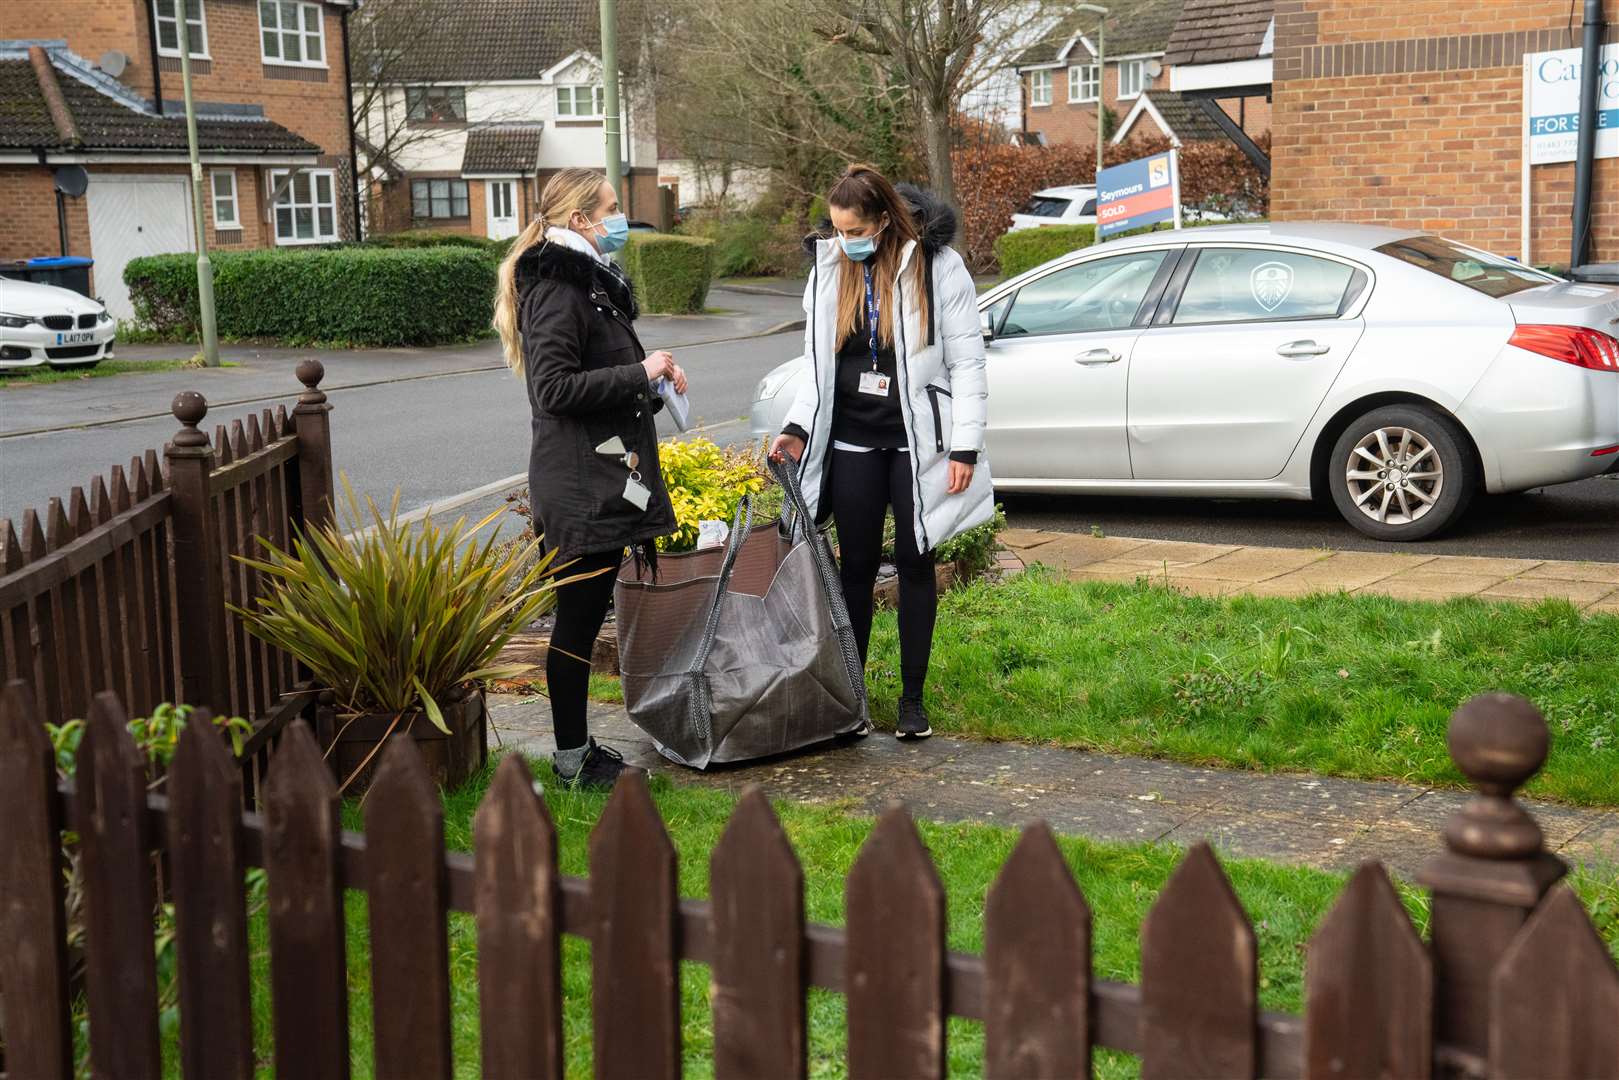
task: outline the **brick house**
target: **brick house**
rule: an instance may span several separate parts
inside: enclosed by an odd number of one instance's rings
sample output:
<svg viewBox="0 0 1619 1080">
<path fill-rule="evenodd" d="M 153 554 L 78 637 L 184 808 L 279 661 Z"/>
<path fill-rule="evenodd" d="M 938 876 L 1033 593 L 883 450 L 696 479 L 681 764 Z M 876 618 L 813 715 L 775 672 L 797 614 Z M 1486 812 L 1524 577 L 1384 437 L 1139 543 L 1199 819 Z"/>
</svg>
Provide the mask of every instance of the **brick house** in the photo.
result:
<svg viewBox="0 0 1619 1080">
<path fill-rule="evenodd" d="M 1218 138 L 1222 133 L 1214 120 L 1170 91 L 1171 66 L 1165 61 L 1170 38 L 1182 10 L 1184 0 L 1113 0 L 1100 36 L 1097 15 L 1081 11 L 1058 22 L 1037 44 L 1025 50 L 1013 63 L 1022 83 L 1023 133 L 1030 142 L 1093 144 L 1096 136 L 1097 96 L 1113 117 L 1111 139 L 1117 143 L 1144 134 L 1167 136 L 1173 143 Z M 1225 104 L 1225 111 L 1241 129 L 1256 135 L 1269 129 L 1269 106 L 1263 94 Z M 1099 73 L 1096 58 L 1100 47 L 1105 70 Z"/>
<path fill-rule="evenodd" d="M 118 318 L 132 317 L 121 273 L 130 258 L 194 248 L 193 205 L 181 84 L 176 0 L 5 0 L 0 47 L 0 260 L 71 253 L 95 258 L 92 287 Z M 200 153 L 204 174 L 204 216 L 211 247 L 228 250 L 311 244 L 355 237 L 346 39 L 350 0 L 301 0 L 273 5 L 247 0 L 191 0 L 189 28 Z M 83 196 L 57 196 L 55 170 L 80 165 L 89 176 Z"/>
<path fill-rule="evenodd" d="M 1272 88 L 1271 212 L 1274 219 L 1354 221 L 1436 231 L 1460 241 L 1537 264 L 1567 265 L 1571 255 L 1574 163 L 1526 163 L 1525 57 L 1580 47 L 1582 5 L 1557 0 L 1188 0 L 1168 58 L 1175 66 L 1176 88 L 1205 93 L 1250 93 L 1257 82 Z M 1619 261 L 1619 157 L 1595 160 L 1590 261 Z M 1619 69 L 1619 0 L 1605 0 L 1605 73 Z M 1274 53 L 1260 46 L 1269 37 Z"/>
<path fill-rule="evenodd" d="M 603 169 L 605 160 L 604 91 L 600 60 L 588 47 L 600 38 L 597 0 L 454 0 L 433 16 L 433 32 L 404 44 L 379 75 L 380 85 L 358 109 L 357 131 L 368 192 L 366 212 L 371 233 L 424 229 L 502 238 L 516 234 L 529 223 L 545 180 L 565 166 Z M 629 66 L 620 76 L 625 214 L 667 228 L 671 211 L 659 190 L 655 127 L 650 97 Z"/>
</svg>

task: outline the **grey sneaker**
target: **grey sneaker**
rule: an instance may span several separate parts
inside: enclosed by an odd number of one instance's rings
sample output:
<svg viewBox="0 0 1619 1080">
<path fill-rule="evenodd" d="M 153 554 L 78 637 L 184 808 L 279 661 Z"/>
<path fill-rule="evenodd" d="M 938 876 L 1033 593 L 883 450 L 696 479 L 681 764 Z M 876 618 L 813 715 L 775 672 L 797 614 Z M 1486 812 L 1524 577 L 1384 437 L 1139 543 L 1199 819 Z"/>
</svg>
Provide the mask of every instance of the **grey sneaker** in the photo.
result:
<svg viewBox="0 0 1619 1080">
<path fill-rule="evenodd" d="M 901 697 L 898 707 L 898 716 L 895 733 L 898 739 L 919 739 L 929 737 L 932 733 L 928 718 L 922 700 Z"/>
<path fill-rule="evenodd" d="M 557 771 L 559 778 L 566 786 L 596 790 L 611 790 L 621 774 L 633 767 L 625 765 L 622 754 L 610 747 L 598 744 L 593 737 L 588 740 L 584 761 L 576 772 L 569 776 L 558 766 Z"/>
</svg>

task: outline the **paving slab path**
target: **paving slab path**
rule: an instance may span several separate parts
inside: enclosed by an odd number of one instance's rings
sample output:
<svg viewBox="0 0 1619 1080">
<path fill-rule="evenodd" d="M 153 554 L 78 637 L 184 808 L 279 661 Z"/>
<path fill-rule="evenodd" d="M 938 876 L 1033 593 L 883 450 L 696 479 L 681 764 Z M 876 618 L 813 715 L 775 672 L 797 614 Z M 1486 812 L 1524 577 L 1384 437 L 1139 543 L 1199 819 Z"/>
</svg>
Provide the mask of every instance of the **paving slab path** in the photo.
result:
<svg viewBox="0 0 1619 1080">
<path fill-rule="evenodd" d="M 884 732 L 763 761 L 700 772 L 667 762 L 619 706 L 591 704 L 589 723 L 595 737 L 622 752 L 628 762 L 682 782 L 736 793 L 756 782 L 773 798 L 837 805 L 858 813 L 874 813 L 891 799 L 900 799 L 918 817 L 947 822 L 967 821 L 1014 827 L 1042 818 L 1058 831 L 1111 841 L 1162 841 L 1183 846 L 1205 839 L 1226 853 L 1337 870 L 1351 869 L 1365 859 L 1378 859 L 1409 880 L 1427 859 L 1440 851 L 1443 824 L 1471 797 L 1466 791 L 1290 774 L 1266 774 L 1051 747 L 936 737 L 920 742 L 901 742 Z M 1550 848 L 1574 863 L 1619 867 L 1619 808 L 1581 808 L 1527 800 Z M 500 745 L 532 755 L 550 755 L 550 703 L 542 697 L 492 696 L 491 717 Z"/>
</svg>

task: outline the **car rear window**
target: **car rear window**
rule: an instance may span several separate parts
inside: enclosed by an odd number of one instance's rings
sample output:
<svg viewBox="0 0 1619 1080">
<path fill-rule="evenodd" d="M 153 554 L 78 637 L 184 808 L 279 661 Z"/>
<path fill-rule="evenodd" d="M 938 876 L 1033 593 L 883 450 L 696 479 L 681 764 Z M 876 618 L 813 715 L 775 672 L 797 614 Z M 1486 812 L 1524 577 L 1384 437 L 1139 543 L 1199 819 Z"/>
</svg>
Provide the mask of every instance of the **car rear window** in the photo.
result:
<svg viewBox="0 0 1619 1080">
<path fill-rule="evenodd" d="M 1379 246 L 1376 251 L 1490 296 L 1499 298 L 1555 282 L 1554 278 L 1506 259 L 1459 245 L 1440 237 L 1431 235 L 1408 238 Z"/>
<path fill-rule="evenodd" d="M 1065 198 L 1035 195 L 1029 199 L 1018 212 L 1024 215 L 1042 217 L 1061 217 L 1070 205 L 1072 200 Z"/>
</svg>

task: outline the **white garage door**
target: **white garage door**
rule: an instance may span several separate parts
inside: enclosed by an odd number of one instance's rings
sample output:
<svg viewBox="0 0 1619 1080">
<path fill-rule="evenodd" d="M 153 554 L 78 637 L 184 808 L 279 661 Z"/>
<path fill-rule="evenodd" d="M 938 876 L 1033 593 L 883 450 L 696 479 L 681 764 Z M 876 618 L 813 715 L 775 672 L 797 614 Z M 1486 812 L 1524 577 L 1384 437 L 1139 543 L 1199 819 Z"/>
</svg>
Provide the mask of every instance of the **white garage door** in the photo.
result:
<svg viewBox="0 0 1619 1080">
<path fill-rule="evenodd" d="M 91 173 L 87 195 L 92 254 L 94 261 L 94 289 L 115 319 L 130 320 L 135 316 L 122 275 L 128 262 L 140 256 L 194 251 L 191 203 L 188 180 L 185 176 L 113 175 Z"/>
</svg>

